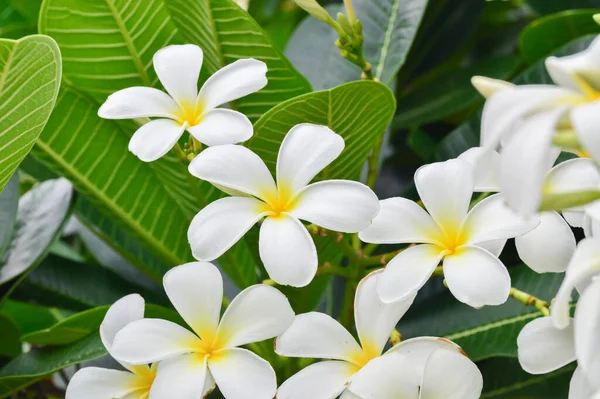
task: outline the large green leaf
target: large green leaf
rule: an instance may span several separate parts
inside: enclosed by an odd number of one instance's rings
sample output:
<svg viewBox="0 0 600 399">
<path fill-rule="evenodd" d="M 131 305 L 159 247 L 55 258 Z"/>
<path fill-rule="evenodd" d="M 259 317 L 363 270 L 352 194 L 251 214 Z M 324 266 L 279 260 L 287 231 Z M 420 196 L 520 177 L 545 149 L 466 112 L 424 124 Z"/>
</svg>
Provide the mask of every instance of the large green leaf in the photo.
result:
<svg viewBox="0 0 600 399">
<path fill-rule="evenodd" d="M 545 15 L 571 9 L 600 8 L 600 0 L 526 0 L 526 3 L 536 12 L 541 15 Z"/>
<path fill-rule="evenodd" d="M 525 305 L 511 298 L 506 304 L 496 307 L 487 307 L 477 310 L 460 303 L 447 291 L 439 295 L 435 295 L 412 307 L 409 312 L 400 322 L 399 329 L 402 334 L 407 337 L 413 337 L 426 335 L 445 337 L 455 342 L 461 346 L 472 360 L 477 361 L 496 356 L 505 356 L 516 357 L 517 353 L 516 338 L 523 327 L 530 321 L 542 315 L 534 309 Z M 538 274 L 532 271 L 523 265 L 511 270 L 512 286 L 548 301 L 554 297 L 563 279 L 564 274 Z"/>
<path fill-rule="evenodd" d="M 23 0 L 0 0 L 0 38 L 18 39 L 24 36 L 36 33 L 37 24 L 29 18 L 29 16 L 22 13 L 21 7 L 17 7 L 19 1 L 25 1 Z"/>
<path fill-rule="evenodd" d="M 0 196 L 0 226 L 3 226 L 0 230 L 0 261 L 2 260 L 4 253 L 12 239 L 15 227 L 18 207 L 19 193 L 19 180 L 18 175 L 16 172 L 9 181 Z"/>
<path fill-rule="evenodd" d="M 61 69 L 60 53 L 56 44 L 51 38 L 41 35 L 32 35 L 16 41 L 4 39 L 0 39 L 0 193 L 23 159 L 29 152 L 45 125 L 55 103 L 60 83 Z"/>
<path fill-rule="evenodd" d="M 275 107 L 256 122 L 254 136 L 248 141 L 248 146 L 262 158 L 270 169 L 274 171 L 280 144 L 287 132 L 298 123 L 310 123 L 326 125 L 344 138 L 346 147 L 338 159 L 319 176 L 323 178 L 350 179 L 357 180 L 366 159 L 378 137 L 383 134 L 395 111 L 395 100 L 391 91 L 383 84 L 370 81 L 359 81 L 345 84 L 330 90 L 311 93 L 289 100 Z"/>
<path fill-rule="evenodd" d="M 532 64 L 541 59 L 551 54 L 557 49 L 571 41 L 579 37 L 593 33 L 597 34 L 600 33 L 600 26 L 593 20 L 592 16 L 600 12 L 600 9 L 592 10 L 570 10 L 547 16 L 536 20 L 529 24 L 522 32 L 519 39 L 519 44 L 521 55 L 527 63 Z"/>
<path fill-rule="evenodd" d="M 2 333 L 2 339 L 0 339 L 0 358 L 13 358 L 21 353 L 21 349 L 20 332 L 17 326 L 10 317 L 2 312 L 0 312 L 0 330 Z"/>
<path fill-rule="evenodd" d="M 357 0 L 353 2 L 357 17 L 361 21 L 363 28 L 365 58 L 373 64 L 375 76 L 386 84 L 390 84 L 398 71 L 405 61 L 423 17 L 428 1 L 424 0 Z"/>
<path fill-rule="evenodd" d="M 19 283 L 12 280 L 21 280 L 38 265 L 48 251 L 49 247 L 59 235 L 72 210 L 73 205 L 72 185 L 65 179 L 58 179 L 44 182 L 35 187 L 20 198 L 15 232 L 5 259 L 0 265 L 0 285 L 12 281 L 14 282 L 8 290 L 9 293 Z"/>
<path fill-rule="evenodd" d="M 102 305 L 110 304 L 124 296 L 133 293 L 138 293 L 145 297 L 149 302 L 168 305 L 169 302 L 164 295 L 137 284 L 124 279 L 118 274 L 113 271 L 98 265 L 81 263 L 53 255 L 50 255 L 28 276 L 14 293 L 13 297 L 20 300 L 27 300 L 48 306 L 76 310 L 80 310 Z"/>
<path fill-rule="evenodd" d="M 72 344 L 56 347 L 50 347 L 32 350 L 17 357 L 0 370 L 0 397 L 5 397 L 21 389 L 34 383 L 55 372 L 76 364 L 97 359 L 106 355 L 107 352 L 102 343 L 98 333 L 94 333 Z"/>
<path fill-rule="evenodd" d="M 35 28 L 37 28 L 37 23 L 42 1 L 43 0 L 9 0 L 10 4 L 23 16 L 33 23 Z"/>
<path fill-rule="evenodd" d="M 566 399 L 568 395 L 569 383 L 575 368 L 574 364 L 569 365 L 550 373 L 539 375 L 532 375 L 527 373 L 522 370 L 517 359 L 497 358 L 487 360 L 478 364 L 483 376 L 484 382 L 484 389 L 480 399 L 514 399 L 519 398 L 526 399 Z"/>
<path fill-rule="evenodd" d="M 37 305 L 10 300 L 6 300 L 2 305 L 2 312 L 9 316 L 16 324 L 21 334 L 25 334 L 47 328 L 51 326 L 68 315 L 66 312 L 53 308 L 49 308 Z"/>
<path fill-rule="evenodd" d="M 274 106 L 286 100 L 311 91 L 311 87 L 304 77 L 297 72 L 291 64 L 273 44 L 271 40 L 252 17 L 231 0 L 166 0 L 167 6 L 173 17 L 173 21 L 187 41 L 197 44 L 204 49 L 206 69 L 211 73 L 224 66 L 242 58 L 254 58 L 265 62 L 268 67 L 267 77 L 270 83 L 259 92 L 237 100 L 234 105 L 236 109 L 248 116 L 251 121 L 255 121 Z"/>
</svg>

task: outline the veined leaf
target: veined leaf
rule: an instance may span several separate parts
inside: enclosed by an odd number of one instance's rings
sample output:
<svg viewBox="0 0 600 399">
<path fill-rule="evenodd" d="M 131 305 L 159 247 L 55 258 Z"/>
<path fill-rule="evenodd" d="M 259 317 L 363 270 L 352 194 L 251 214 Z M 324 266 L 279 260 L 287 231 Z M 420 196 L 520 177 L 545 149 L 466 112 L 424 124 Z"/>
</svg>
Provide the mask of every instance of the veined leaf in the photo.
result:
<svg viewBox="0 0 600 399">
<path fill-rule="evenodd" d="M 173 21 L 187 41 L 197 44 L 204 49 L 206 67 L 210 73 L 241 58 L 255 58 L 265 62 L 268 67 L 267 77 L 269 81 L 268 85 L 259 92 L 240 99 L 235 102 L 234 107 L 254 122 L 275 105 L 294 97 L 311 91 L 310 85 L 274 45 L 269 37 L 252 17 L 231 0 L 166 0 L 167 6 L 173 17 Z"/>
<path fill-rule="evenodd" d="M 519 38 L 519 46 L 521 55 L 528 64 L 532 64 L 541 59 L 549 55 L 554 51 L 569 42 L 582 36 L 593 33 L 597 34 L 600 33 L 600 26 L 593 20 L 592 16 L 600 12 L 600 8 L 591 10 L 569 10 L 547 16 L 536 20 L 530 23 L 522 32 Z"/>
<path fill-rule="evenodd" d="M 17 357 L 0 370 L 0 397 L 5 397 L 44 378 L 53 373 L 73 365 L 97 359 L 105 356 L 107 352 L 102 343 L 98 332 L 87 336 L 81 340 L 71 344 L 58 347 L 50 347 L 32 350 Z"/>
<path fill-rule="evenodd" d="M 289 100 L 275 107 L 254 124 L 255 133 L 248 143 L 249 147 L 263 159 L 273 173 L 280 145 L 287 132 L 296 124 L 308 122 L 327 126 L 344 138 L 346 147 L 338 159 L 321 174 L 321 178 L 349 179 L 358 180 L 364 163 L 378 137 L 383 134 L 395 111 L 395 100 L 391 91 L 383 84 L 370 81 L 359 81 L 345 84 L 330 90 L 311 93 Z"/>
<path fill-rule="evenodd" d="M 32 35 L 16 41 L 5 39 L 0 39 L 0 193 L 23 159 L 29 152 L 47 122 L 57 97 L 61 73 L 61 62 L 59 49 L 56 44 L 51 38 L 41 35 Z"/>
<path fill-rule="evenodd" d="M 477 361 L 497 356 L 516 357 L 517 353 L 516 338 L 523 327 L 532 320 L 541 316 L 541 313 L 511 298 L 504 305 L 495 307 L 486 307 L 478 310 L 468 307 L 454 299 L 449 292 L 444 292 L 440 295 L 435 295 L 412 307 L 399 324 L 399 331 L 406 337 L 413 337 L 426 335 L 444 337 L 453 341 L 460 345 L 472 360 Z M 565 274 L 537 274 L 524 265 L 511 270 L 512 286 L 549 302 L 556 294 Z"/>
<path fill-rule="evenodd" d="M 357 17 L 363 25 L 363 35 L 365 40 L 364 49 L 366 59 L 373 64 L 375 76 L 387 85 L 391 82 L 404 62 L 415 37 L 428 3 L 428 0 L 355 0 L 353 3 Z"/>
<path fill-rule="evenodd" d="M 58 237 L 72 210 L 72 185 L 65 179 L 58 179 L 44 182 L 29 191 L 20 198 L 17 219 L 16 229 L 5 260 L 0 267 L 0 285 L 16 279 L 19 275 L 21 280 L 38 265 L 47 252 L 51 243 Z M 8 290 L 9 294 L 20 281 L 14 282 Z"/>
<path fill-rule="evenodd" d="M 12 238 L 14 232 L 18 207 L 19 195 L 19 180 L 18 175 L 16 172 L 9 181 L 0 196 L 0 261 L 2 260 L 4 253 L 8 246 Z"/>
</svg>

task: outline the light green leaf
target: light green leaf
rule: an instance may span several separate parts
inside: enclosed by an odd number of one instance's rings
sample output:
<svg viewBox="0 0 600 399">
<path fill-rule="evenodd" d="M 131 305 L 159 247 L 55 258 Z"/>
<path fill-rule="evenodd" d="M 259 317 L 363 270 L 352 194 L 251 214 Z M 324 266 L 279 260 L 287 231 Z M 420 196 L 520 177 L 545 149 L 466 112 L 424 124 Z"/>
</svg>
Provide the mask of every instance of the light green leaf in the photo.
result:
<svg viewBox="0 0 600 399">
<path fill-rule="evenodd" d="M 0 397 L 5 397 L 36 382 L 53 373 L 70 366 L 100 358 L 106 355 L 107 351 L 102 344 L 98 332 L 87 336 L 81 340 L 72 344 L 56 347 L 50 347 L 32 350 L 17 357 L 0 370 Z"/>
<path fill-rule="evenodd" d="M 17 356 L 21 353 L 21 349 L 20 332 L 17 326 L 9 316 L 2 312 L 0 312 L 0 330 L 2 334 L 2 339 L 0 339 L 0 358 L 13 358 Z"/>
<path fill-rule="evenodd" d="M 311 93 L 289 100 L 275 107 L 254 124 L 255 133 L 248 143 L 249 147 L 263 159 L 272 172 L 274 172 L 279 147 L 284 137 L 293 126 L 300 123 L 310 123 L 326 125 L 345 139 L 345 151 L 319 176 L 324 179 L 329 178 L 358 180 L 365 161 L 378 137 L 383 134 L 395 111 L 395 100 L 391 91 L 383 84 L 370 81 L 359 81 L 345 84 L 330 90 Z"/>
<path fill-rule="evenodd" d="M 0 230 L 0 261 L 2 260 L 4 253 L 12 239 L 15 227 L 18 207 L 19 195 L 19 180 L 18 175 L 16 172 L 9 181 L 0 196 L 0 226 L 3 226 Z"/>
<path fill-rule="evenodd" d="M 2 305 L 2 311 L 10 317 L 16 324 L 21 334 L 25 334 L 43 329 L 51 326 L 68 315 L 66 312 L 60 310 L 22 302 L 10 300 L 6 300 Z"/>
<path fill-rule="evenodd" d="M 259 92 L 238 100 L 232 105 L 254 122 L 274 106 L 286 100 L 311 91 L 311 87 L 304 77 L 297 72 L 291 64 L 274 45 L 271 40 L 252 17 L 231 0 L 167 0 L 166 3 L 175 24 L 180 30 L 183 37 L 189 42 L 199 45 L 205 52 L 205 62 L 208 72 L 213 73 L 218 69 L 241 58 L 254 58 L 265 62 L 268 67 L 267 77 L 269 81 L 268 85 Z"/>
<path fill-rule="evenodd" d="M 38 265 L 48 251 L 49 247 L 59 235 L 72 210 L 73 205 L 72 185 L 65 179 L 58 179 L 44 182 L 35 187 L 20 198 L 15 232 L 5 259 L 0 266 L 0 284 L 4 284 L 15 279 L 20 276 L 19 281 Z M 8 289 L 8 294 L 19 283 L 18 281 Z"/>
<path fill-rule="evenodd" d="M 547 16 L 536 20 L 530 23 L 522 32 L 519 38 L 519 46 L 521 55 L 528 64 L 532 64 L 551 54 L 554 51 L 571 41 L 585 35 L 594 33 L 596 34 L 600 33 L 600 26 L 591 18 L 595 14 L 600 13 L 600 9 L 592 10 L 569 10 Z"/>
<path fill-rule="evenodd" d="M 448 291 L 441 294 L 433 296 L 411 308 L 409 312 L 401 321 L 399 325 L 399 330 L 406 338 L 426 335 L 444 337 L 453 341 L 462 347 L 472 360 L 477 361 L 497 356 L 517 357 L 516 338 L 523 327 L 530 321 L 541 316 L 541 313 L 511 298 L 506 304 L 496 307 L 486 307 L 479 310 L 468 307 L 454 299 Z M 565 274 L 537 274 L 524 265 L 511 269 L 512 286 L 549 302 L 555 296 Z"/>
<path fill-rule="evenodd" d="M 361 21 L 363 28 L 365 58 L 373 64 L 375 76 L 386 84 L 390 84 L 398 71 L 405 61 L 419 27 L 428 2 L 427 0 L 354 0 L 353 2 L 357 18 Z"/>
<path fill-rule="evenodd" d="M 29 152 L 45 125 L 55 103 L 60 83 L 61 69 L 60 53 L 56 44 L 51 38 L 41 35 L 32 35 L 16 41 L 4 39 L 0 39 L 0 193 L 23 159 Z"/>
</svg>

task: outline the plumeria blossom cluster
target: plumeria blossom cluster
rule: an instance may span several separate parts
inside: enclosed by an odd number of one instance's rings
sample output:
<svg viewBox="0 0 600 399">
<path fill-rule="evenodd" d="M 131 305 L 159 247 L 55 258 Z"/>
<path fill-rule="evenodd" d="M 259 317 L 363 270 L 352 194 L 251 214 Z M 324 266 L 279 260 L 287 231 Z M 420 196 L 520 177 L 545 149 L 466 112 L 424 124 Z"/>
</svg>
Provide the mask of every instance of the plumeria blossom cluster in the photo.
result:
<svg viewBox="0 0 600 399">
<path fill-rule="evenodd" d="M 304 123 L 291 128 L 281 143 L 276 163 L 273 169 L 242 143 L 253 135 L 253 126 L 243 113 L 219 107 L 262 89 L 267 83 L 267 66 L 259 60 L 239 60 L 212 75 L 199 91 L 197 87 L 202 61 L 202 50 L 194 45 L 169 46 L 154 55 L 154 70 L 168 94 L 154 88 L 134 87 L 112 94 L 98 112 L 101 117 L 112 119 L 134 119 L 142 125 L 132 138 L 128 148 L 143 162 L 155 161 L 173 149 L 188 165 L 190 174 L 227 194 L 202 208 L 189 225 L 188 240 L 196 262 L 175 267 L 164 276 L 164 290 L 186 326 L 164 320 L 143 318 L 144 302 L 138 295 L 126 296 L 111 307 L 100 329 L 105 348 L 128 372 L 85 367 L 74 376 L 67 392 L 67 398 L 129 399 L 204 398 L 217 386 L 227 399 L 294 399 L 479 398 L 483 385 L 481 373 L 458 345 L 437 337 L 411 338 L 389 347 L 388 338 L 431 275 L 443 275 L 445 284 L 457 300 L 474 308 L 504 304 L 512 293 L 510 273 L 499 258 L 508 240 L 514 238 L 519 257 L 536 273 L 567 272 L 551 311 L 542 306 L 543 317 L 529 323 L 518 338 L 519 358 L 524 369 L 532 373 L 546 373 L 577 359 L 579 366 L 571 384 L 571 399 L 600 398 L 600 276 L 600 203 L 578 204 L 558 210 L 540 210 L 544 198 L 600 189 L 600 175 L 596 162 L 600 156 L 600 141 L 593 132 L 600 82 L 594 60 L 600 57 L 600 41 L 596 40 L 585 52 L 569 57 L 548 59 L 547 69 L 558 86 L 519 86 L 479 77 L 473 83 L 488 98 L 483 113 L 481 147 L 470 149 L 457 158 L 420 167 L 413 176 L 420 202 L 398 197 L 379 200 L 370 187 L 356 181 L 320 179 L 320 173 L 341 155 L 345 146 L 344 138 L 326 126 Z M 211 264 L 259 224 L 258 254 L 273 285 L 304 287 L 313 282 L 319 267 L 319 255 L 309 231 L 313 225 L 339 236 L 349 232 L 364 243 L 404 245 L 385 267 L 362 277 L 354 295 L 355 335 L 327 314 L 313 312 L 296 315 L 282 291 L 265 283 L 246 288 L 230 303 L 222 316 L 223 280 L 217 267 Z M 275 368 L 260 356 L 260 342 L 275 338 L 275 352 L 280 356 L 322 360 L 307 366 L 278 386 Z M 577 145 L 568 148 L 578 157 L 555 165 L 561 151 L 555 144 L 576 135 Z M 576 288 L 581 294 L 573 320 L 570 315 L 572 293 Z M 570 227 L 583 227 L 587 238 L 578 244 Z M 180 146 L 185 130 L 190 136 L 182 151 Z"/>
</svg>

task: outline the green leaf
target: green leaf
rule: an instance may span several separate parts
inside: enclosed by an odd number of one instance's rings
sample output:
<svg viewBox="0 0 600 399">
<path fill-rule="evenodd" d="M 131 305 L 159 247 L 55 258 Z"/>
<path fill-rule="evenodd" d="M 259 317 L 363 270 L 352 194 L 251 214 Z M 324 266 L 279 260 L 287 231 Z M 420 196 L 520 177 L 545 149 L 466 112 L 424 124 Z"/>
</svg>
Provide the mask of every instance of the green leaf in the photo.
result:
<svg viewBox="0 0 600 399">
<path fill-rule="evenodd" d="M 9 293 L 26 275 L 38 265 L 48 251 L 49 247 L 59 235 L 72 210 L 73 203 L 72 186 L 65 178 L 43 182 L 21 197 L 19 204 L 16 228 L 7 256 L 0 266 L 0 284 L 4 284 L 21 276 L 17 282 L 7 289 Z"/>
<path fill-rule="evenodd" d="M 541 205 L 540 206 L 540 211 L 562 210 L 573 207 L 585 205 L 600 199 L 600 190 L 586 190 L 588 191 L 554 194 L 547 194 L 543 196 Z"/>
<path fill-rule="evenodd" d="M 523 327 L 530 321 L 541 316 L 539 312 L 511 298 L 506 304 L 496 307 L 487 307 L 477 310 L 458 302 L 449 292 L 445 291 L 439 295 L 435 295 L 412 307 L 409 312 L 400 322 L 399 331 L 406 337 L 414 337 L 426 335 L 444 337 L 453 341 L 462 347 L 472 360 L 477 361 L 496 356 L 517 357 L 516 338 Z M 537 274 L 524 265 L 511 269 L 512 286 L 549 302 L 555 296 L 565 274 Z"/>
<path fill-rule="evenodd" d="M 21 334 L 26 334 L 35 331 L 50 327 L 58 321 L 67 316 L 66 312 L 61 311 L 57 309 L 10 300 L 6 300 L 2 305 L 2 311 L 10 317 L 16 324 Z"/>
<path fill-rule="evenodd" d="M 32 35 L 16 41 L 0 38 L 0 193 L 23 159 L 29 152 L 47 122 L 57 97 L 61 73 L 61 62 L 59 49 L 56 44 L 51 38 L 41 35 Z"/>
<path fill-rule="evenodd" d="M 508 79 L 520 65 L 520 59 L 516 54 L 484 60 L 467 67 L 448 70 L 436 75 L 432 79 L 422 80 L 412 86 L 410 91 L 398 99 L 398 113 L 393 122 L 393 129 L 398 129 L 433 122 L 461 112 L 483 102 L 483 97 L 472 87 L 471 78 L 476 74 L 498 79 Z"/>
<path fill-rule="evenodd" d="M 300 123 L 310 123 L 326 125 L 345 139 L 345 151 L 320 175 L 322 179 L 329 178 L 358 180 L 365 161 L 378 137 L 383 134 L 395 111 L 395 100 L 391 91 L 383 84 L 370 81 L 359 81 L 345 84 L 330 90 L 311 93 L 294 98 L 276 106 L 254 124 L 255 133 L 248 143 L 249 147 L 263 159 L 272 172 L 274 172 L 278 151 L 283 138 L 292 127 Z"/>
<path fill-rule="evenodd" d="M 27 342 L 33 345 L 65 345 L 79 340 L 93 333 L 97 332 L 110 306 L 108 305 L 87 310 L 71 316 L 45 329 L 27 334 L 22 337 L 22 341 Z M 150 304 L 146 304 L 145 317 L 150 318 L 158 318 L 168 320 L 185 326 L 184 322 L 177 312 L 166 308 Z"/>
<path fill-rule="evenodd" d="M 19 180 L 18 175 L 16 172 L 9 181 L 0 196 L 0 226 L 3 226 L 0 230 L 0 260 L 1 260 L 9 244 L 12 239 L 15 227 L 18 207 L 19 195 Z"/>
<path fill-rule="evenodd" d="M 522 370 L 517 359 L 498 358 L 487 360 L 478 364 L 483 376 L 484 384 L 484 388 L 480 399 L 514 399 L 518 398 L 537 399 L 566 399 L 568 394 L 569 387 L 569 383 L 575 368 L 574 364 L 569 365 L 550 373 L 539 375 L 531 375 Z"/>
<path fill-rule="evenodd" d="M 529 24 L 522 32 L 519 39 L 519 46 L 522 58 L 530 65 L 549 55 L 557 49 L 571 41 L 585 35 L 594 33 L 596 34 L 600 33 L 600 26 L 593 20 L 592 16 L 600 12 L 600 8 L 593 10 L 569 10 L 547 16 L 536 20 Z"/>
<path fill-rule="evenodd" d="M 0 370 L 0 397 L 5 397 L 44 378 L 49 375 L 60 370 L 73 365 L 97 359 L 105 356 L 107 352 L 102 343 L 98 333 L 94 333 L 72 344 L 56 347 L 50 347 L 32 350 L 17 357 Z"/>
<path fill-rule="evenodd" d="M 390 84 L 405 61 L 423 17 L 428 1 L 424 0 L 356 0 L 353 2 L 357 18 L 361 21 L 363 28 L 365 58 L 372 63 L 376 77 L 386 84 Z"/>
<path fill-rule="evenodd" d="M 10 0 L 11 5 L 23 16 L 33 23 L 35 28 L 37 28 L 37 23 L 40 10 L 42 2 L 42 0 Z"/>
<path fill-rule="evenodd" d="M 275 105 L 294 97 L 311 91 L 311 87 L 304 77 L 298 72 L 276 47 L 254 19 L 231 0 L 167 0 L 166 4 L 172 16 L 174 24 L 179 28 L 183 37 L 189 42 L 197 44 L 204 50 L 205 64 L 208 72 L 213 73 L 218 69 L 239 59 L 246 58 L 254 58 L 265 62 L 268 67 L 267 77 L 269 81 L 268 85 L 259 92 L 240 99 L 235 102 L 234 107 L 254 122 Z"/>
<path fill-rule="evenodd" d="M 0 330 L 2 333 L 2 339 L 0 339 L 0 358 L 4 357 L 11 358 L 18 356 L 21 352 L 20 332 L 17 326 L 9 316 L 2 312 L 0 312 Z"/>
<path fill-rule="evenodd" d="M 48 306 L 76 310 L 81 310 L 97 306 L 110 304 L 124 296 L 133 293 L 138 293 L 145 297 L 149 302 L 166 305 L 170 304 L 162 292 L 157 292 L 124 279 L 113 271 L 98 265 L 81 263 L 56 256 L 51 254 L 29 275 L 14 293 L 13 298 L 31 301 Z"/>
<path fill-rule="evenodd" d="M 37 26 L 36 22 L 29 19 L 27 15 L 21 13 L 20 7 L 16 7 L 20 0 L 0 0 L 0 37 L 12 39 L 18 39 L 25 36 L 37 33 Z"/>
<path fill-rule="evenodd" d="M 526 3 L 537 13 L 541 15 L 545 15 L 571 9 L 600 8 L 600 0 L 526 0 Z"/>
</svg>

